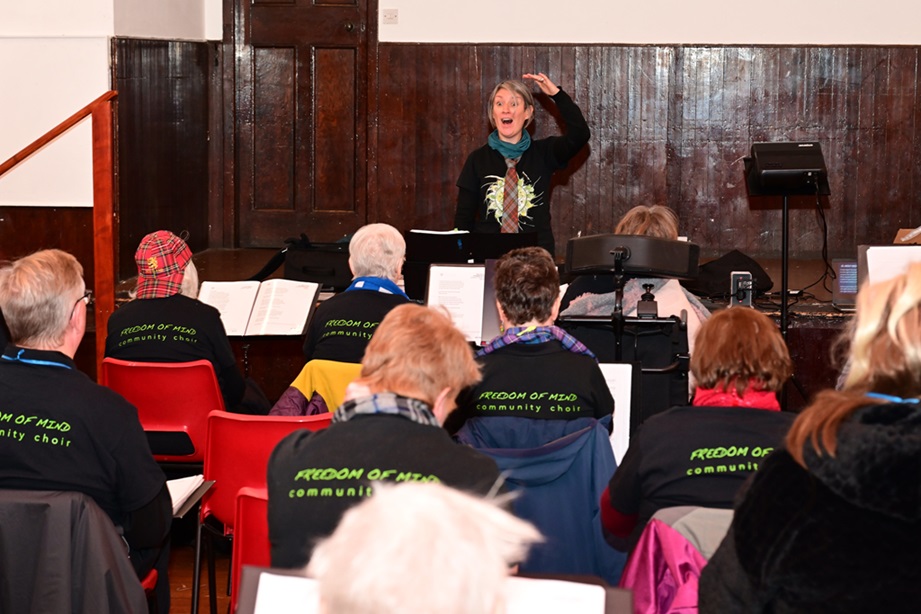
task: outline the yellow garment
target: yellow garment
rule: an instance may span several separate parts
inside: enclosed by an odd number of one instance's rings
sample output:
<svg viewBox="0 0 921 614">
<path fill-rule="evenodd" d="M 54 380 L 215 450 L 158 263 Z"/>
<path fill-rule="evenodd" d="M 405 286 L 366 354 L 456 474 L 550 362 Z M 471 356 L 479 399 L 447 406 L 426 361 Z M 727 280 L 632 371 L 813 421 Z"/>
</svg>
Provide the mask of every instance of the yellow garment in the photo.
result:
<svg viewBox="0 0 921 614">
<path fill-rule="evenodd" d="M 358 378 L 361 368 L 360 363 L 350 363 L 318 359 L 314 359 L 307 362 L 300 373 L 290 386 L 296 388 L 309 400 L 316 391 L 324 399 L 329 410 L 333 411 L 343 403 L 346 388 L 353 380 Z"/>
</svg>

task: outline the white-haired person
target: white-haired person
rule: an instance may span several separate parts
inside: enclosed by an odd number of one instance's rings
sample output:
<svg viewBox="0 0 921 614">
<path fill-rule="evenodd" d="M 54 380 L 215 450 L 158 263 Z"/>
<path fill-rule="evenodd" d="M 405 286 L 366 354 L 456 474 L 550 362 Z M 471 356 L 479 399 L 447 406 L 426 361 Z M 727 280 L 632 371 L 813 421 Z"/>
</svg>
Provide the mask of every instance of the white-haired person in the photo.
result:
<svg viewBox="0 0 921 614">
<path fill-rule="evenodd" d="M 331 536 L 318 544 L 306 572 L 319 581 L 321 612 L 341 614 L 394 614 L 408 612 L 436 612 L 440 614 L 500 614 L 506 610 L 505 583 L 511 569 L 526 556 L 530 544 L 540 541 L 540 534 L 533 525 L 517 518 L 493 502 L 437 483 L 407 483 L 395 485 L 377 484 L 374 496 L 349 510 Z"/>
<path fill-rule="evenodd" d="M 307 564 L 316 540 L 332 533 L 345 511 L 374 492 L 373 481 L 436 481 L 484 495 L 494 487 L 500 474 L 494 461 L 469 447 L 456 444 L 441 426 L 454 409 L 457 392 L 479 380 L 479 370 L 464 336 L 443 312 L 414 304 L 397 306 L 386 315 L 369 342 L 361 364 L 360 377 L 348 387 L 345 403 L 335 410 L 330 427 L 320 432 L 298 431 L 283 439 L 273 451 L 268 468 L 268 513 L 272 566 L 293 568 Z"/>
<path fill-rule="evenodd" d="M 157 600 L 161 612 L 168 612 L 170 596 L 167 565 L 169 556 L 169 532 L 172 518 L 171 501 L 164 473 L 153 458 L 135 408 L 114 391 L 98 385 L 78 369 L 73 359 L 83 337 L 91 293 L 85 290 L 82 266 L 71 254 L 58 250 L 44 250 L 19 259 L 0 271 L 0 304 L 12 337 L 0 360 L 0 406 L 7 420 L 0 452 L 0 489 L 79 491 L 93 498 L 123 532 L 132 563 L 140 578 L 154 568 L 158 569 Z M 35 548 L 49 548 L 48 544 L 35 544 Z"/>
<path fill-rule="evenodd" d="M 699 612 L 915 612 L 921 599 L 921 464 L 921 263 L 914 263 L 904 274 L 860 289 L 850 341 L 850 369 L 842 390 L 825 390 L 797 416 L 786 438 L 786 446 L 765 459 L 736 509 L 730 530 L 702 573 L 699 584 Z"/>
<path fill-rule="evenodd" d="M 353 363 L 360 363 L 371 335 L 385 315 L 393 308 L 411 301 L 400 286 L 406 247 L 404 238 L 396 228 L 383 222 L 362 226 L 349 240 L 349 265 L 354 279 L 346 290 L 330 298 L 319 305 L 308 326 L 303 347 L 306 360 L 319 359 Z"/>
<path fill-rule="evenodd" d="M 405 258 L 405 240 L 398 230 L 387 224 L 376 223 L 363 226 L 349 240 L 349 265 L 354 278 L 347 289 L 323 302 L 318 306 L 308 325 L 302 350 L 309 364 L 311 360 L 325 361 L 323 377 L 326 386 L 342 391 L 355 374 L 354 365 L 360 363 L 370 339 L 382 320 L 393 308 L 411 301 L 399 284 L 402 278 L 402 268 Z M 305 368 L 285 391 L 271 409 L 270 415 L 310 415 L 335 410 L 317 388 L 323 388 L 308 375 L 309 369 Z"/>
</svg>

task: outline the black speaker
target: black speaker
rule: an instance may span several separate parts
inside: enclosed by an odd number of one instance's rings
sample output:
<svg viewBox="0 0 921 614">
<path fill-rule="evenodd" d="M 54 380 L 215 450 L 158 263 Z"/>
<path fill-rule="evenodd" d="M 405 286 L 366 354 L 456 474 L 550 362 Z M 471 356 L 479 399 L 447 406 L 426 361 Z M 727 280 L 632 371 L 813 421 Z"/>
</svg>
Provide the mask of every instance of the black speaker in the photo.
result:
<svg viewBox="0 0 921 614">
<path fill-rule="evenodd" d="M 751 145 L 751 157 L 745 160 L 750 195 L 806 195 L 819 194 L 826 195 L 830 193 L 827 176 L 827 171 L 820 144 L 816 142 L 758 142 Z"/>
</svg>

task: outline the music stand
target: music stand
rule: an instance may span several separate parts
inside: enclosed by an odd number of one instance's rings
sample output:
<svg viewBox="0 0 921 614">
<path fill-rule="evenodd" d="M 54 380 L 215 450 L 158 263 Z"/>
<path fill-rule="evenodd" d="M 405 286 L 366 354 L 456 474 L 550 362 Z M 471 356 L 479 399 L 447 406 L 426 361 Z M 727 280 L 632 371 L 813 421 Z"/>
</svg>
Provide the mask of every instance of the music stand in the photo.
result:
<svg viewBox="0 0 921 614">
<path fill-rule="evenodd" d="M 623 290 L 627 278 L 638 277 L 651 277 L 689 279 L 697 277 L 699 269 L 699 246 L 685 241 L 670 240 L 640 235 L 601 234 L 575 238 L 568 240 L 566 263 L 567 272 L 575 274 L 613 274 L 615 286 L 615 306 L 611 318 L 615 340 L 615 360 L 619 362 L 622 358 L 622 342 L 626 320 L 623 313 Z M 673 321 L 673 318 L 660 318 L 656 317 L 630 321 L 660 323 Z M 577 322 L 580 318 L 568 318 Z"/>
<path fill-rule="evenodd" d="M 789 197 L 796 195 L 830 195 L 826 166 L 820 144 L 816 142 L 755 142 L 751 148 L 751 157 L 743 159 L 749 196 L 782 196 L 781 322 L 780 327 L 782 336 L 786 340 L 788 324 L 789 218 Z"/>
<path fill-rule="evenodd" d="M 404 233 L 406 244 L 406 261 L 403 268 L 404 288 L 410 298 L 422 301 L 425 297 L 429 266 L 432 264 L 473 263 L 481 264 L 490 259 L 497 259 L 512 249 L 537 245 L 537 233 L 493 233 L 455 232 L 441 233 L 410 230 Z"/>
</svg>

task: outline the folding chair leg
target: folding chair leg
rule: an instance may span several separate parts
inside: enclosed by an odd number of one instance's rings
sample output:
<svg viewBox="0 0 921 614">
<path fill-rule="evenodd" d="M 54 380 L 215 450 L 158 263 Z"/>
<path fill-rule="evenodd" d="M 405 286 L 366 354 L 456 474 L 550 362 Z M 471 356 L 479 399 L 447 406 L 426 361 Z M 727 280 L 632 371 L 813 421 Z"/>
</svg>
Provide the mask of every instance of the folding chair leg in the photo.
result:
<svg viewBox="0 0 921 614">
<path fill-rule="evenodd" d="M 208 536 L 207 553 L 208 557 L 208 574 L 209 588 L 210 610 L 210 614 L 217 614 L 217 599 L 215 561 L 215 552 L 216 548 L 214 542 L 215 536 L 209 533 Z"/>
<path fill-rule="evenodd" d="M 200 581 L 201 553 L 202 525 L 199 520 L 196 525 L 195 553 L 193 570 L 191 614 L 198 614 L 200 595 Z"/>
</svg>

